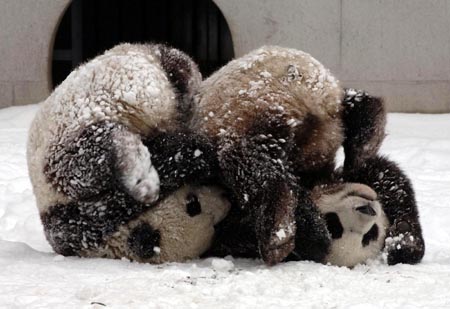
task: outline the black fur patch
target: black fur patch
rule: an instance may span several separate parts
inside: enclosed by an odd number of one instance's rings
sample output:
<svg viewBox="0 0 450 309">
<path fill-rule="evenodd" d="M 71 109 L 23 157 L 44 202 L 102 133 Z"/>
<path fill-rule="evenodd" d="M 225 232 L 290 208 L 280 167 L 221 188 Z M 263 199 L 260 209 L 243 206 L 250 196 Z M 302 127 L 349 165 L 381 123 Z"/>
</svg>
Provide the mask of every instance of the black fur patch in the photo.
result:
<svg viewBox="0 0 450 309">
<path fill-rule="evenodd" d="M 41 218 L 46 236 L 50 244 L 57 253 L 67 256 L 70 255 L 80 255 L 80 250 L 96 250 L 104 245 L 107 238 L 118 229 L 119 226 L 125 224 L 139 215 L 149 207 L 135 201 L 132 197 L 121 191 L 116 190 L 112 192 L 106 193 L 100 197 L 86 201 L 72 202 L 66 205 L 55 205 L 49 208 L 47 212 L 41 214 Z"/>
<path fill-rule="evenodd" d="M 202 210 L 201 205 L 196 195 L 192 193 L 190 193 L 187 197 L 186 210 L 187 212 L 190 217 L 193 217 L 200 214 Z"/>
<path fill-rule="evenodd" d="M 144 143 L 148 148 L 151 154 L 152 163 L 158 172 L 160 180 L 160 197 L 167 196 L 185 184 L 215 184 L 220 176 L 216 152 L 210 142 L 205 138 L 197 134 L 186 132 L 180 132 L 176 133 L 163 133 L 153 138 L 145 140 Z"/>
<path fill-rule="evenodd" d="M 310 198 L 307 190 L 298 191 L 298 199 L 299 203 L 295 211 L 295 215 L 297 230 L 295 240 L 295 249 L 288 256 L 285 260 L 289 261 L 310 260 L 318 262 L 322 262 L 327 255 L 331 244 L 331 238 L 324 220 L 321 217 L 316 207 Z M 248 208 L 244 209 L 237 207 L 232 207 L 227 217 L 216 226 L 215 238 L 210 250 L 204 256 L 223 256 L 231 255 L 235 257 L 254 258 L 260 257 L 258 246 L 258 241 L 256 235 L 255 221 Z M 236 204 L 233 200 L 231 204 Z"/>
<path fill-rule="evenodd" d="M 178 50 L 164 45 L 157 45 L 161 54 L 161 65 L 173 87 L 176 90 L 178 103 L 178 108 L 181 121 L 184 121 L 190 117 L 191 113 L 192 100 L 191 96 L 193 96 L 192 89 L 189 89 L 191 80 L 193 77 L 193 71 L 198 68 L 193 67 L 193 63 L 189 56 Z"/>
<path fill-rule="evenodd" d="M 340 221 L 339 217 L 336 213 L 332 212 L 333 213 L 328 213 L 324 215 L 328 230 L 331 233 L 332 239 L 338 239 L 342 237 L 344 229 Z"/>
<path fill-rule="evenodd" d="M 363 161 L 367 158 L 373 157 L 377 152 L 385 136 L 385 131 L 386 113 L 384 103 L 381 98 L 374 97 L 361 90 L 346 89 L 343 101 L 344 108 L 343 113 L 343 121 L 345 132 L 344 148 L 345 156 L 344 166 L 348 168 Z"/>
<path fill-rule="evenodd" d="M 327 228 L 326 222 L 321 216 L 315 204 L 313 203 L 307 190 L 299 190 L 298 197 L 299 202 L 295 214 L 297 229 L 295 241 L 295 248 L 291 254 L 289 255 L 287 260 L 309 260 L 322 263 L 329 252 L 331 244 L 331 235 Z"/>
<path fill-rule="evenodd" d="M 233 205 L 230 210 L 226 218 L 220 222 L 215 227 L 215 236 L 212 244 L 209 250 L 204 255 L 205 257 L 214 256 L 224 257 L 228 255 L 235 257 L 252 258 L 256 258 L 260 257 L 258 249 L 258 243 L 255 231 L 255 222 L 246 209 L 241 209 L 233 200 L 231 193 L 227 196 L 229 196 Z"/>
<path fill-rule="evenodd" d="M 379 233 L 379 229 L 377 225 L 378 224 L 374 224 L 370 230 L 363 236 L 362 243 L 363 247 L 368 246 L 371 241 L 375 241 L 378 239 Z"/>
<path fill-rule="evenodd" d="M 388 263 L 391 265 L 399 263 L 403 263 L 414 264 L 420 262 L 425 252 L 425 245 L 419 220 L 419 216 L 415 198 L 415 194 L 410 181 L 397 164 L 381 156 L 376 156 L 367 159 L 362 163 L 352 168 L 344 171 L 344 181 L 361 183 L 369 186 L 374 189 L 385 212 L 390 224 L 386 237 L 402 239 L 401 234 L 406 241 L 399 240 L 398 247 L 395 242 L 387 248 L 388 252 Z"/>
<path fill-rule="evenodd" d="M 118 125 L 105 122 L 101 122 L 89 126 L 85 128 L 77 135 L 66 140 L 56 141 L 51 145 L 47 151 L 48 155 L 46 164 L 44 168 L 44 172 L 48 180 L 54 187 L 58 191 L 62 192 L 68 196 L 73 200 L 85 200 L 102 193 L 112 188 L 116 183 L 114 177 L 114 167 L 115 157 L 113 149 L 112 132 L 118 129 Z"/>
<path fill-rule="evenodd" d="M 146 259 L 150 258 L 155 255 L 155 247 L 159 247 L 161 236 L 159 231 L 153 229 L 149 224 L 142 223 L 134 228 L 131 232 L 128 239 L 128 246 L 132 252 L 136 255 L 141 258 Z"/>
</svg>

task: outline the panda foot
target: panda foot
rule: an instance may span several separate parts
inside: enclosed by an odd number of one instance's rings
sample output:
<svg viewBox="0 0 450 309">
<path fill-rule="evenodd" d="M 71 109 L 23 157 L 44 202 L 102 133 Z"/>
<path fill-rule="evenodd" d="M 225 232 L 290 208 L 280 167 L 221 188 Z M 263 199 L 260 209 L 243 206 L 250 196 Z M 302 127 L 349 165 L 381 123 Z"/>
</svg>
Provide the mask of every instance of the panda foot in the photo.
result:
<svg viewBox="0 0 450 309">
<path fill-rule="evenodd" d="M 157 172 L 151 161 L 151 156 L 147 148 L 143 145 L 139 136 L 127 131 L 119 131 L 115 134 L 114 139 L 116 154 L 116 170 L 117 176 L 127 192 L 135 199 L 140 202 L 148 204 L 154 202 L 159 198 L 160 180 Z"/>
<path fill-rule="evenodd" d="M 278 189 L 280 189 L 277 201 L 268 201 L 270 205 L 261 208 L 261 216 L 259 221 L 260 227 L 260 253 L 262 258 L 267 265 L 274 265 L 284 260 L 295 248 L 296 223 L 295 218 L 295 207 L 297 204 L 297 196 L 290 190 L 288 185 L 284 184 Z"/>
<path fill-rule="evenodd" d="M 264 261 L 267 265 L 272 266 L 281 262 L 294 250 L 295 246 L 295 240 L 293 235 L 286 239 L 280 238 L 281 235 L 284 236 L 286 235 L 284 230 L 280 229 L 277 236 L 276 235 L 269 240 L 269 244 L 265 247 L 263 247 L 261 251 L 261 255 Z"/>
</svg>

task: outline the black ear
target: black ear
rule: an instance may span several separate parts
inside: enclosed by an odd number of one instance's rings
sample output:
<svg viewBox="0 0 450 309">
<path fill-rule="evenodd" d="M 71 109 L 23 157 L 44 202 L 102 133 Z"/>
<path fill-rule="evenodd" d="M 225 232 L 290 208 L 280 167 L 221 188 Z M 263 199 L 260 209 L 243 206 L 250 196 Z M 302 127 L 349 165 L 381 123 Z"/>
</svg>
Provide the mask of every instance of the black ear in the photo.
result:
<svg viewBox="0 0 450 309">
<path fill-rule="evenodd" d="M 192 184 L 215 183 L 219 176 L 219 167 L 215 150 L 211 143 L 205 137 L 189 132 L 179 132 L 175 133 L 164 133 L 143 142 L 148 148 L 150 153 L 152 162 L 158 172 L 160 179 L 160 196 L 166 196 L 183 185 L 186 184 Z"/>
<path fill-rule="evenodd" d="M 362 90 L 346 89 L 343 101 L 344 108 L 343 113 L 343 121 L 345 134 L 344 147 L 345 157 L 344 168 L 349 168 L 362 162 L 366 159 L 375 156 L 385 136 L 385 132 L 386 114 L 384 102 L 381 98 L 375 97 Z"/>
</svg>

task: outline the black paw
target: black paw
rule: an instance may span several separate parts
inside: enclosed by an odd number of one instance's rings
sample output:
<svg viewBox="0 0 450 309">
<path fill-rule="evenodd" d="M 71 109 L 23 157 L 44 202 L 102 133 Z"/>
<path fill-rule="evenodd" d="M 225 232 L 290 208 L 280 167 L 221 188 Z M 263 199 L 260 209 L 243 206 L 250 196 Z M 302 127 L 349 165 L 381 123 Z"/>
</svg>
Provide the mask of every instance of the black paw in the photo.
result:
<svg viewBox="0 0 450 309">
<path fill-rule="evenodd" d="M 391 229 L 395 228 L 396 233 L 401 232 L 395 236 L 390 236 L 386 238 L 385 243 L 385 250 L 387 254 L 387 261 L 389 265 L 394 265 L 399 263 L 410 264 L 415 264 L 419 263 L 422 259 L 424 255 L 425 251 L 425 246 L 424 241 L 421 235 L 414 235 L 410 231 L 410 225 L 405 221 L 401 221 L 391 228 Z M 388 235 L 393 235 L 391 231 Z"/>
</svg>

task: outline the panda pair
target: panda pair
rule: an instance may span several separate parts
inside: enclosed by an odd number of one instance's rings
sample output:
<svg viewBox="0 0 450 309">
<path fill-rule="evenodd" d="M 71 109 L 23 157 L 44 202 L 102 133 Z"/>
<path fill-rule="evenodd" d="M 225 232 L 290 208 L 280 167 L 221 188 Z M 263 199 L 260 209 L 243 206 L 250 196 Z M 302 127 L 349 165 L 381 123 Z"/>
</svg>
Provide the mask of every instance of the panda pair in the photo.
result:
<svg viewBox="0 0 450 309">
<path fill-rule="evenodd" d="M 154 263 L 181 261 L 204 254 L 260 257 L 270 265 L 286 260 L 307 259 L 339 265 L 352 266 L 378 254 L 388 238 L 387 255 L 389 264 L 419 262 L 425 250 L 412 188 L 409 181 L 396 164 L 376 155 L 384 136 L 385 112 L 381 101 L 362 92 L 344 91 L 332 75 L 317 61 L 306 53 L 279 47 L 263 47 L 231 62 L 203 82 L 196 66 L 189 57 L 177 50 L 161 45 L 138 45 L 122 44 L 74 70 L 43 104 L 31 126 L 28 147 L 29 170 L 46 237 L 56 252 L 69 255 L 122 258 Z M 346 157 L 343 171 L 334 171 L 334 154 L 342 144 Z"/>
</svg>

